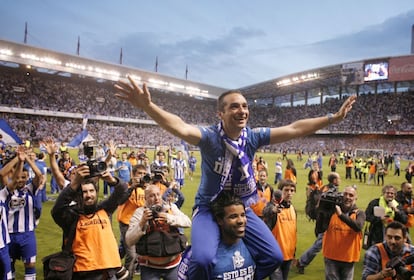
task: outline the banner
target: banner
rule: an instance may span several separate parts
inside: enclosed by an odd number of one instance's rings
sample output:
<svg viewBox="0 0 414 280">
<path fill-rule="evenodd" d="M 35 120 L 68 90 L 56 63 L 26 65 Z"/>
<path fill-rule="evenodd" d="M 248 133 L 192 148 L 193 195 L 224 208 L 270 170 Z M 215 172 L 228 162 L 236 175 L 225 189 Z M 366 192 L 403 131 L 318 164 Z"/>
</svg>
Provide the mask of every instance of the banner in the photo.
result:
<svg viewBox="0 0 414 280">
<path fill-rule="evenodd" d="M 392 58 L 388 61 L 390 62 L 389 67 L 389 81 L 401 81 L 414 80 L 414 55 L 410 55 L 412 56 L 408 56 Z"/>
</svg>

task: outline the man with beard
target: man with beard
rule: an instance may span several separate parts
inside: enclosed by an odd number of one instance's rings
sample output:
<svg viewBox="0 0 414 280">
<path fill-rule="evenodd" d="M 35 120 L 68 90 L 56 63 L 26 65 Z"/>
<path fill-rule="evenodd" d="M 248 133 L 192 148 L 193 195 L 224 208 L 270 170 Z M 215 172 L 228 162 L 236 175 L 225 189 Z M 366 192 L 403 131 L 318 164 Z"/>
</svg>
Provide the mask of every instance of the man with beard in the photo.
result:
<svg viewBox="0 0 414 280">
<path fill-rule="evenodd" d="M 385 228 L 385 240 L 372 246 L 366 251 L 363 264 L 362 280 L 389 279 L 395 279 L 397 272 L 393 267 L 387 267 L 387 264 L 392 258 L 399 257 L 403 258 L 414 254 L 414 246 L 410 244 L 406 243 L 407 239 L 407 231 L 405 226 L 398 222 L 392 222 Z"/>
<path fill-rule="evenodd" d="M 98 203 L 98 196 L 99 190 L 98 177 L 89 178 L 90 172 L 88 165 L 81 165 L 76 169 L 76 173 L 69 187 L 64 188 L 57 199 L 52 211 L 52 216 L 55 222 L 62 228 L 64 237 L 66 239 L 73 224 L 76 223 L 75 237 L 73 241 L 72 250 L 76 258 L 73 270 L 73 279 L 89 279 L 93 280 L 104 279 L 116 279 L 116 273 L 121 269 L 121 261 L 118 250 L 118 245 L 114 235 L 109 217 L 116 209 L 119 205 L 126 201 L 128 194 L 126 183 L 112 176 L 109 171 L 105 171 L 98 176 L 110 184 L 109 185 L 114 187 L 114 191 L 109 198 Z"/>
<path fill-rule="evenodd" d="M 200 127 L 187 123 L 180 117 L 164 110 L 151 100 L 151 95 L 146 84 L 141 87 L 128 75 L 129 82 L 119 82 L 115 85 L 117 97 L 129 102 L 135 107 L 141 109 L 161 127 L 172 134 L 190 144 L 199 146 L 202 160 L 201 167 L 202 173 L 199 187 L 196 195 L 191 236 L 193 249 L 189 273 L 191 279 L 211 279 L 211 271 L 219 243 L 219 228 L 211 212 L 210 204 L 222 190 L 227 190 L 242 198 L 246 208 L 256 203 L 258 198 L 255 178 L 252 163 L 256 152 L 260 147 L 283 142 L 312 133 L 329 125 L 343 120 L 351 109 L 356 99 L 354 95 L 345 100 L 338 112 L 321 117 L 300 120 L 281 127 L 267 127 L 252 129 L 247 126 L 249 115 L 248 102 L 239 90 L 229 90 L 220 95 L 217 104 L 219 123 L 206 127 Z M 252 254 L 257 266 L 257 279 L 267 278 L 283 261 L 282 253 L 276 241 L 268 228 L 256 214 L 249 208 L 245 209 L 248 220 L 244 242 Z"/>
<path fill-rule="evenodd" d="M 413 185 L 408 182 L 403 182 L 401 185 L 401 190 L 396 193 L 396 201 L 401 205 L 402 205 L 404 211 L 407 215 L 407 223 L 404 225 L 407 227 L 407 231 L 409 231 L 409 228 L 414 226 L 414 200 L 412 197 L 412 186 Z M 409 242 L 410 240 L 410 235 L 407 236 L 408 240 Z"/>
<path fill-rule="evenodd" d="M 324 256 L 325 268 L 325 279 L 354 279 L 354 269 L 355 263 L 359 261 L 362 241 L 362 230 L 365 220 L 365 212 L 358 209 L 356 205 L 357 192 L 354 186 L 348 186 L 344 189 L 342 203 L 339 205 L 335 205 L 335 213 L 331 216 L 328 227 L 323 237 L 322 252 Z"/>
</svg>

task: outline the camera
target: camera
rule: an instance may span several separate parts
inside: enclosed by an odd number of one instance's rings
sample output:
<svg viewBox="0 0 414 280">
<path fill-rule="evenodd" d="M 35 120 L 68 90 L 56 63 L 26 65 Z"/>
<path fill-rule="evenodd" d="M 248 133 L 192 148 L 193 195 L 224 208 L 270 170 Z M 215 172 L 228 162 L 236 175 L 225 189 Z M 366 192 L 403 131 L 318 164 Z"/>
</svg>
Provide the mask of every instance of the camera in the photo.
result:
<svg viewBox="0 0 414 280">
<path fill-rule="evenodd" d="M 325 192 L 324 191 L 321 195 L 319 203 L 319 208 L 322 209 L 329 210 L 333 210 L 335 207 L 335 205 L 341 205 L 343 201 L 343 193 L 339 192 L 329 191 Z"/>
<path fill-rule="evenodd" d="M 397 274 L 397 279 L 407 280 L 412 278 L 410 276 L 414 276 L 414 272 L 408 269 L 407 268 L 406 266 L 411 264 L 414 263 L 414 255 L 408 255 L 410 256 L 403 257 L 397 256 L 393 258 L 387 263 L 386 267 L 391 268 L 395 270 Z"/>
<path fill-rule="evenodd" d="M 100 161 L 96 159 L 95 160 L 94 154 L 95 156 L 95 149 L 94 151 L 95 146 L 89 142 L 84 142 L 83 145 L 83 151 L 84 155 L 87 159 L 86 165 L 88 166 L 90 171 L 90 175 L 87 177 L 90 178 L 100 176 L 103 172 L 107 170 L 107 165 L 104 161 Z"/>
<path fill-rule="evenodd" d="M 163 170 L 159 167 L 155 167 L 157 168 L 151 168 L 152 177 L 151 178 L 152 182 L 163 182 L 164 180 L 164 174 Z"/>
<path fill-rule="evenodd" d="M 157 218 L 158 217 L 158 213 L 161 213 L 163 210 L 163 206 L 161 205 L 154 204 L 156 205 L 152 205 L 150 208 L 150 209 L 152 212 L 152 214 L 153 218 Z"/>
</svg>

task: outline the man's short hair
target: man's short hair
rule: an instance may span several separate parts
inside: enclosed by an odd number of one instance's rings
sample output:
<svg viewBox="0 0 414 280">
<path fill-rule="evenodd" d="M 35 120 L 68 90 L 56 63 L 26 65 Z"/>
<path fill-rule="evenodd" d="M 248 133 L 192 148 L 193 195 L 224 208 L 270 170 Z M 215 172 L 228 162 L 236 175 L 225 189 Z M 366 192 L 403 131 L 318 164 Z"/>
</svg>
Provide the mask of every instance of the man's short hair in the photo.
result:
<svg viewBox="0 0 414 280">
<path fill-rule="evenodd" d="M 292 180 L 288 179 L 284 179 L 280 181 L 278 185 L 278 189 L 281 190 L 286 186 L 293 186 L 295 189 L 296 192 L 296 185 Z"/>
<path fill-rule="evenodd" d="M 224 98 L 228 95 L 233 94 L 233 93 L 242 95 L 242 93 L 238 90 L 230 90 L 225 92 L 220 95 L 217 101 L 217 111 L 219 112 L 223 112 L 224 110 L 225 105 L 223 101 Z"/>
<path fill-rule="evenodd" d="M 88 178 L 83 180 L 80 184 L 80 186 L 88 184 L 92 184 L 94 187 L 97 193 L 99 193 L 99 182 L 98 177 L 91 177 L 93 178 Z M 82 188 L 80 188 L 79 189 L 82 193 Z"/>
<path fill-rule="evenodd" d="M 392 190 L 396 191 L 396 189 L 393 185 L 387 184 L 389 185 L 385 185 L 382 189 L 382 194 L 385 194 L 386 191 L 390 189 L 394 189 Z"/>
<path fill-rule="evenodd" d="M 338 178 L 339 178 L 339 177 L 338 173 L 334 172 L 330 172 L 332 173 L 328 174 L 327 178 L 329 183 L 333 183 L 334 180 Z"/>
<path fill-rule="evenodd" d="M 221 192 L 211 204 L 211 208 L 213 215 L 214 219 L 216 220 L 224 218 L 225 213 L 224 208 L 228 206 L 235 205 L 242 205 L 244 209 L 244 204 L 242 200 L 238 197 L 228 191 L 221 191 Z"/>
<path fill-rule="evenodd" d="M 401 229 L 404 239 L 407 235 L 407 227 L 403 224 L 397 221 L 392 221 L 394 222 L 389 223 L 386 227 L 385 231 L 386 233 L 389 228 L 394 229 L 396 230 Z"/>
<path fill-rule="evenodd" d="M 141 164 L 137 164 L 133 166 L 132 169 L 132 173 L 134 174 L 139 170 L 146 170 L 146 169 L 145 165 Z"/>
</svg>

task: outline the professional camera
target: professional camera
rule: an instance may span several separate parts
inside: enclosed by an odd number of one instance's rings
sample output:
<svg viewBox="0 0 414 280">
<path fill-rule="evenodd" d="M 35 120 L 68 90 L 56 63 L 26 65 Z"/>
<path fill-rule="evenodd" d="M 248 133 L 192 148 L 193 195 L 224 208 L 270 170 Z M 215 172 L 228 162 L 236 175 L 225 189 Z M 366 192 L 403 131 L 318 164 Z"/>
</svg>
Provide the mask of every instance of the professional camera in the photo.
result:
<svg viewBox="0 0 414 280">
<path fill-rule="evenodd" d="M 335 205 L 341 205 L 343 201 L 343 193 L 340 192 L 328 191 L 326 192 L 321 193 L 321 195 L 319 203 L 319 209 L 322 209 L 331 210 L 335 208 Z"/>
<path fill-rule="evenodd" d="M 410 256 L 402 257 L 398 256 L 393 258 L 387 263 L 386 267 L 391 268 L 395 270 L 397 274 L 397 278 L 395 279 L 406 280 L 411 279 L 412 276 L 414 276 L 414 272 L 410 270 L 408 270 L 406 266 L 411 264 L 414 263 L 414 255 L 408 255 Z"/>
<path fill-rule="evenodd" d="M 151 168 L 152 178 L 151 176 L 151 181 L 154 182 L 164 182 L 164 174 L 163 170 L 159 167 L 155 167 L 157 168 Z"/>
<path fill-rule="evenodd" d="M 150 208 L 150 209 L 152 212 L 152 214 L 153 218 L 157 218 L 158 217 L 158 213 L 160 213 L 163 211 L 163 207 L 164 206 L 160 205 L 155 204 L 157 205 L 152 205 Z"/>
<path fill-rule="evenodd" d="M 95 157 L 95 145 L 89 142 L 84 142 L 83 145 L 83 151 L 84 155 L 87 159 L 86 165 L 88 166 L 90 171 L 90 175 L 87 177 L 90 178 L 100 176 L 103 172 L 107 170 L 107 164 L 103 161 L 98 161 Z"/>
</svg>

